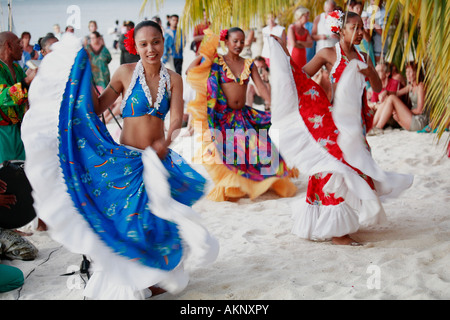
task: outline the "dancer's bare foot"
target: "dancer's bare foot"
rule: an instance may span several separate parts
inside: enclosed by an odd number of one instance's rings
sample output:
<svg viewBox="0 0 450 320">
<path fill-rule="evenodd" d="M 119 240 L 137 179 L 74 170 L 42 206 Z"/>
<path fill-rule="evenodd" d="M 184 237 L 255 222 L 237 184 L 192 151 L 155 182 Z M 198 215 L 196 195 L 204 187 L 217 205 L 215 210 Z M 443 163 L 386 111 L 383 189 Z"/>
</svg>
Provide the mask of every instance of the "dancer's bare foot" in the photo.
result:
<svg viewBox="0 0 450 320">
<path fill-rule="evenodd" d="M 338 237 L 333 237 L 332 239 L 332 243 L 336 245 L 341 245 L 358 246 L 362 246 L 362 244 L 358 242 L 353 239 L 348 235 L 344 235 L 346 236 Z"/>
<path fill-rule="evenodd" d="M 159 287 L 155 286 L 151 286 L 150 288 L 149 286 L 149 289 L 152 293 L 152 297 L 162 294 L 166 292 L 167 291 Z"/>
</svg>

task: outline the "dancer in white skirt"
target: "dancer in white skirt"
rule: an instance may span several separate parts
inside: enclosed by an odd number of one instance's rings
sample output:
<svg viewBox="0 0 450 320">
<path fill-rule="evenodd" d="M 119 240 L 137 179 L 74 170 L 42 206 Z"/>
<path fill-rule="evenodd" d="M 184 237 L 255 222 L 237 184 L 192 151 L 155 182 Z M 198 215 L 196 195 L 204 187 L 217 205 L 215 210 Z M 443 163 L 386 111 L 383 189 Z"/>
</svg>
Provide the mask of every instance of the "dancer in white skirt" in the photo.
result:
<svg viewBox="0 0 450 320">
<path fill-rule="evenodd" d="M 371 155 L 370 148 L 365 137 L 372 125 L 373 114 L 368 106 L 365 89 L 368 80 L 374 90 L 381 88 L 380 80 L 371 62 L 353 47 L 363 39 L 363 24 L 359 15 L 349 12 L 345 14 L 335 10 L 327 20 L 331 22 L 329 27 L 340 35 L 340 40 L 335 47 L 322 49 L 301 71 L 292 61 L 286 49 L 278 44 L 284 42 L 280 39 L 272 39 L 271 58 L 273 65 L 271 69 L 272 93 L 272 121 L 271 134 L 278 137 L 280 153 L 290 166 L 298 168 L 301 174 L 309 174 L 309 178 L 306 199 L 299 199 L 293 206 L 293 214 L 295 221 L 292 231 L 303 238 L 314 240 L 332 240 L 333 244 L 350 245 L 360 245 L 349 236 L 363 226 L 373 225 L 385 221 L 386 217 L 380 200 L 395 196 L 412 185 L 413 177 L 409 175 L 385 172 L 378 167 Z M 326 66 L 330 73 L 330 78 L 334 91 L 334 99 L 330 102 L 322 88 L 308 77 L 314 75 L 322 66 Z"/>
<path fill-rule="evenodd" d="M 144 21 L 129 33 L 127 45 L 130 51 L 137 51 L 142 59 L 138 63 L 123 65 L 114 74 L 109 85 L 99 98 L 93 93 L 92 74 L 87 53 L 82 47 L 80 40 L 71 35 L 64 36 L 42 63 L 39 71 L 30 89 L 30 109 L 23 123 L 23 136 L 27 157 L 26 172 L 32 186 L 37 214 L 47 225 L 50 236 L 73 252 L 86 255 L 92 260 L 93 272 L 84 291 L 85 296 L 96 299 L 134 299 L 145 298 L 149 288 L 178 293 L 188 285 L 188 270 L 195 266 L 202 266 L 214 261 L 218 253 L 218 243 L 199 222 L 199 217 L 190 206 L 203 196 L 206 180 L 186 163 L 182 157 L 169 149 L 173 133 L 181 127 L 183 107 L 181 77 L 160 64 L 164 40 L 160 26 L 151 21 Z M 115 142 L 98 116 L 118 98 L 123 93 L 122 111 L 124 122 L 120 145 Z M 168 135 L 164 135 L 164 118 L 170 112 L 171 117 Z"/>
</svg>

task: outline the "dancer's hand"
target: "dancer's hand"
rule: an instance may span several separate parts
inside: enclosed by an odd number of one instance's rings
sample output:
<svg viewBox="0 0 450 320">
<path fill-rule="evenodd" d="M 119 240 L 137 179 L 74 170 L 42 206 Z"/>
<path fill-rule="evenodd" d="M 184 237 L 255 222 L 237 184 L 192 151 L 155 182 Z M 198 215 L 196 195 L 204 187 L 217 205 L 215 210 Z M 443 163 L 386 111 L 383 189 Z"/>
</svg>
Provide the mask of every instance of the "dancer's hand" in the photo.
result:
<svg viewBox="0 0 450 320">
<path fill-rule="evenodd" d="M 0 193 L 5 193 L 6 191 L 7 185 L 5 181 L 4 183 L 4 181 L 0 179 Z"/>
<path fill-rule="evenodd" d="M 1 194 L 0 197 L 0 207 L 5 207 L 9 209 L 11 208 L 11 205 L 15 205 L 17 201 L 17 200 L 15 195 L 7 195 Z"/>
<path fill-rule="evenodd" d="M 0 207 L 5 207 L 9 209 L 10 209 L 10 206 L 16 204 L 17 200 L 15 195 L 3 195 L 3 193 L 5 193 L 7 189 L 7 183 L 0 179 Z"/>
<path fill-rule="evenodd" d="M 163 139 L 162 139 L 155 141 L 152 145 L 152 147 L 157 154 L 160 159 L 164 159 L 166 156 L 168 152 L 168 147 L 167 142 Z"/>
<path fill-rule="evenodd" d="M 371 75 L 371 71 L 370 67 L 368 67 L 364 69 L 360 69 L 358 65 L 358 71 L 365 76 L 368 77 Z"/>
</svg>

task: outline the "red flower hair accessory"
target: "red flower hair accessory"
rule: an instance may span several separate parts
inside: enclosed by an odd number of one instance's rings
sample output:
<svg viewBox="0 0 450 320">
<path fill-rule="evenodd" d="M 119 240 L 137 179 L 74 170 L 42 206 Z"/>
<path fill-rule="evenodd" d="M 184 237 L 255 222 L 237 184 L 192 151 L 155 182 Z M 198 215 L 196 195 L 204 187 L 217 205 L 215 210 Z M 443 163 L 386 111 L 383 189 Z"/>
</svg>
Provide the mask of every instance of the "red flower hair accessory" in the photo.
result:
<svg viewBox="0 0 450 320">
<path fill-rule="evenodd" d="M 335 10 L 327 15 L 326 19 L 326 23 L 330 29 L 333 33 L 339 33 L 339 32 L 343 25 L 343 18 L 342 18 L 344 14 L 343 12 L 339 10 Z"/>
<path fill-rule="evenodd" d="M 221 30 L 220 33 L 220 41 L 225 41 L 228 34 L 228 29 L 223 29 L 225 30 Z"/>
<path fill-rule="evenodd" d="M 130 54 L 137 55 L 137 53 L 134 38 L 134 28 L 130 30 L 125 34 L 124 45 L 126 49 Z"/>
</svg>

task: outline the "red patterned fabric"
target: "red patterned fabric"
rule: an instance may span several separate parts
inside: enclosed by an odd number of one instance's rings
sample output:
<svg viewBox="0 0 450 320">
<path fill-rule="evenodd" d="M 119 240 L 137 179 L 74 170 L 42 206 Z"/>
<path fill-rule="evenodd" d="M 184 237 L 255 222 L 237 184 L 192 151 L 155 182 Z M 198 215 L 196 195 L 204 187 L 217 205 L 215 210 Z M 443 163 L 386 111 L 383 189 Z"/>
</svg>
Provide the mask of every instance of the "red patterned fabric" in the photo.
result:
<svg viewBox="0 0 450 320">
<path fill-rule="evenodd" d="M 365 175 L 359 170 L 351 166 L 344 160 L 342 151 L 337 142 L 339 131 L 336 126 L 332 117 L 333 105 L 327 98 L 327 96 L 321 87 L 312 80 L 308 78 L 298 66 L 291 59 L 291 64 L 294 70 L 293 74 L 297 89 L 299 101 L 299 111 L 310 133 L 319 144 L 338 160 L 344 163 L 356 171 L 369 185 L 374 190 L 374 184 L 371 178 Z M 334 194 L 325 194 L 322 190 L 331 177 L 331 174 L 327 174 L 317 173 L 309 178 L 307 193 L 306 198 L 308 203 L 314 205 L 337 205 L 345 200 L 344 199 L 335 197 Z M 361 114 L 363 128 L 365 132 L 369 131 L 373 123 L 373 114 L 368 105 L 365 91 L 364 91 Z M 338 81 L 349 61 L 342 52 L 342 58 L 334 74 L 336 81 Z M 367 149 L 371 149 L 370 148 L 366 140 Z M 314 104 L 314 108 L 308 107 Z"/>
</svg>

